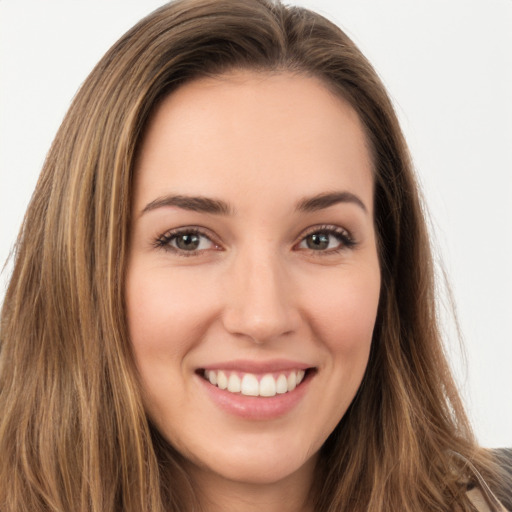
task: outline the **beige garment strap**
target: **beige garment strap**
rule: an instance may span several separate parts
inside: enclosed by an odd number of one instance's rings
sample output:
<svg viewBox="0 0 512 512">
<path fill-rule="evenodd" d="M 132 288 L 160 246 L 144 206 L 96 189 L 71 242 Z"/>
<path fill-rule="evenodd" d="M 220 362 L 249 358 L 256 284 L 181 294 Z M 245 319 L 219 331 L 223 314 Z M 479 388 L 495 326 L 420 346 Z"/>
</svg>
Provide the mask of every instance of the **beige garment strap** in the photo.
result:
<svg viewBox="0 0 512 512">
<path fill-rule="evenodd" d="M 500 508 L 490 508 L 487 501 L 486 501 L 482 492 L 479 488 L 475 487 L 466 493 L 467 496 L 471 502 L 479 512 L 507 512 L 505 508 L 498 502 Z"/>
<path fill-rule="evenodd" d="M 464 461 L 465 464 L 476 479 L 478 486 L 467 492 L 467 496 L 479 512 L 507 512 L 507 511 L 497 498 L 483 478 L 481 474 L 469 460 L 456 452 L 452 452 L 456 457 Z"/>
</svg>

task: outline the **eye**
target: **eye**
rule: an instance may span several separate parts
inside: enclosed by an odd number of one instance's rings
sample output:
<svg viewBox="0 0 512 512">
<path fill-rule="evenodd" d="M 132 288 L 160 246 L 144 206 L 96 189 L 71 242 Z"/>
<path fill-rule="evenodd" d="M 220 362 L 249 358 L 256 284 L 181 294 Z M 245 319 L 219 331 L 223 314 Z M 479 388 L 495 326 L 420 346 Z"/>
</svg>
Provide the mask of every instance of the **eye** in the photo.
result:
<svg viewBox="0 0 512 512">
<path fill-rule="evenodd" d="M 211 238 L 197 228 L 181 228 L 183 229 L 172 230 L 160 236 L 155 242 L 155 246 L 184 255 L 193 255 L 202 251 L 219 249 L 219 246 L 213 242 Z"/>
<path fill-rule="evenodd" d="M 324 226 L 326 227 L 315 228 L 303 237 L 297 246 L 298 249 L 302 249 L 320 252 L 334 253 L 345 248 L 350 248 L 356 244 L 347 230 L 333 226 Z"/>
</svg>

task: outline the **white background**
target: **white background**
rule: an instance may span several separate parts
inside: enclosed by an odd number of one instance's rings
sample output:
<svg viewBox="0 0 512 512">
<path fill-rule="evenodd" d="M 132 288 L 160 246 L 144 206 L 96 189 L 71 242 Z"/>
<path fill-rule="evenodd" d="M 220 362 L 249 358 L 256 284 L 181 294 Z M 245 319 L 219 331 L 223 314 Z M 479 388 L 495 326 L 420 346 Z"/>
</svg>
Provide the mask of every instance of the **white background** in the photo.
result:
<svg viewBox="0 0 512 512">
<path fill-rule="evenodd" d="M 432 229 L 437 249 L 447 271 L 458 308 L 465 348 L 461 350 L 451 323 L 447 321 L 447 345 L 460 386 L 479 439 L 484 446 L 512 446 L 512 94 L 512 0 L 309 0 L 300 3 L 319 11 L 344 28 L 373 63 L 390 92 L 409 143 L 431 213 Z M 0 0 L 0 263 L 7 259 L 49 145 L 77 88 L 108 47 L 136 21 L 164 2 L 160 0 Z M 3 271 L 0 293 L 2 298 L 10 267 Z"/>
</svg>

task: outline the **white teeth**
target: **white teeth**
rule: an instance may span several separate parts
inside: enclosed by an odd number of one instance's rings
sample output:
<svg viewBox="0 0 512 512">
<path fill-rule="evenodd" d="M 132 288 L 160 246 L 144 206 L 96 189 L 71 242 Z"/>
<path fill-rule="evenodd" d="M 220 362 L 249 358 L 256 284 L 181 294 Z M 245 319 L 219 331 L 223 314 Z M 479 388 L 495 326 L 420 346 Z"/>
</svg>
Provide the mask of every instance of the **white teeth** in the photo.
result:
<svg viewBox="0 0 512 512">
<path fill-rule="evenodd" d="M 259 384 L 259 392 L 260 396 L 270 397 L 276 395 L 276 382 L 273 376 L 269 374 L 263 376 Z"/>
<path fill-rule="evenodd" d="M 288 384 L 286 376 L 284 374 L 280 374 L 276 382 L 276 393 L 279 394 L 283 394 L 287 392 L 288 390 Z"/>
<path fill-rule="evenodd" d="M 259 384 L 257 379 L 254 375 L 250 374 L 245 374 L 242 379 L 241 388 L 241 394 L 249 396 L 259 396 Z"/>
<path fill-rule="evenodd" d="M 297 376 L 295 372 L 292 372 L 288 377 L 287 381 L 288 387 L 288 391 L 292 391 L 296 386 Z"/>
<path fill-rule="evenodd" d="M 277 374 L 265 374 L 259 380 L 256 375 L 249 373 L 227 372 L 220 370 L 204 370 L 204 377 L 213 385 L 221 389 L 226 390 L 232 393 L 240 393 L 247 396 L 273 397 L 277 394 L 284 394 L 293 390 L 303 381 L 305 374 L 305 370 L 298 370 Z"/>
<path fill-rule="evenodd" d="M 231 374 L 228 381 L 228 385 L 227 387 L 228 391 L 235 393 L 237 393 L 241 391 L 241 382 L 239 377 L 235 374 Z"/>
<path fill-rule="evenodd" d="M 217 383 L 217 373 L 213 371 L 208 371 L 207 374 L 208 379 L 211 384 L 216 385 Z"/>
<path fill-rule="evenodd" d="M 219 371 L 217 375 L 217 386 L 221 389 L 225 389 L 227 388 L 228 382 L 227 378 L 224 372 L 220 371 Z M 210 374 L 212 373 L 210 370 Z"/>
</svg>

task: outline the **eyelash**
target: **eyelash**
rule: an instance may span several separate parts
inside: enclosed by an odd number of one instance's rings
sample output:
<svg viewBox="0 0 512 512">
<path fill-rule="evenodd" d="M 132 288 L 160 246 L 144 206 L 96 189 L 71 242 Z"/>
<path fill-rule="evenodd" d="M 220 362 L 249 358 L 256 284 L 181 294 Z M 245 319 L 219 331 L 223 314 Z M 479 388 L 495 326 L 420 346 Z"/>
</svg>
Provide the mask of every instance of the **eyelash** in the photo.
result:
<svg viewBox="0 0 512 512">
<path fill-rule="evenodd" d="M 316 256 L 329 255 L 336 254 L 344 250 L 350 249 L 357 245 L 357 243 L 346 229 L 331 225 L 321 225 L 312 227 L 302 234 L 299 242 L 294 245 L 294 248 L 308 251 Z M 220 244 L 216 243 L 213 237 L 202 228 L 191 226 L 171 230 L 161 235 L 155 240 L 154 245 L 157 248 L 172 252 L 180 256 L 187 257 L 194 256 L 211 249 L 196 249 L 188 251 L 171 245 L 171 243 L 181 235 L 194 235 L 201 238 L 205 238 L 214 245 L 214 250 L 220 250 Z M 317 250 L 305 248 L 301 249 L 297 247 L 305 241 L 311 235 L 325 235 L 332 236 L 337 239 L 339 243 L 339 247 L 323 250 Z"/>
</svg>

